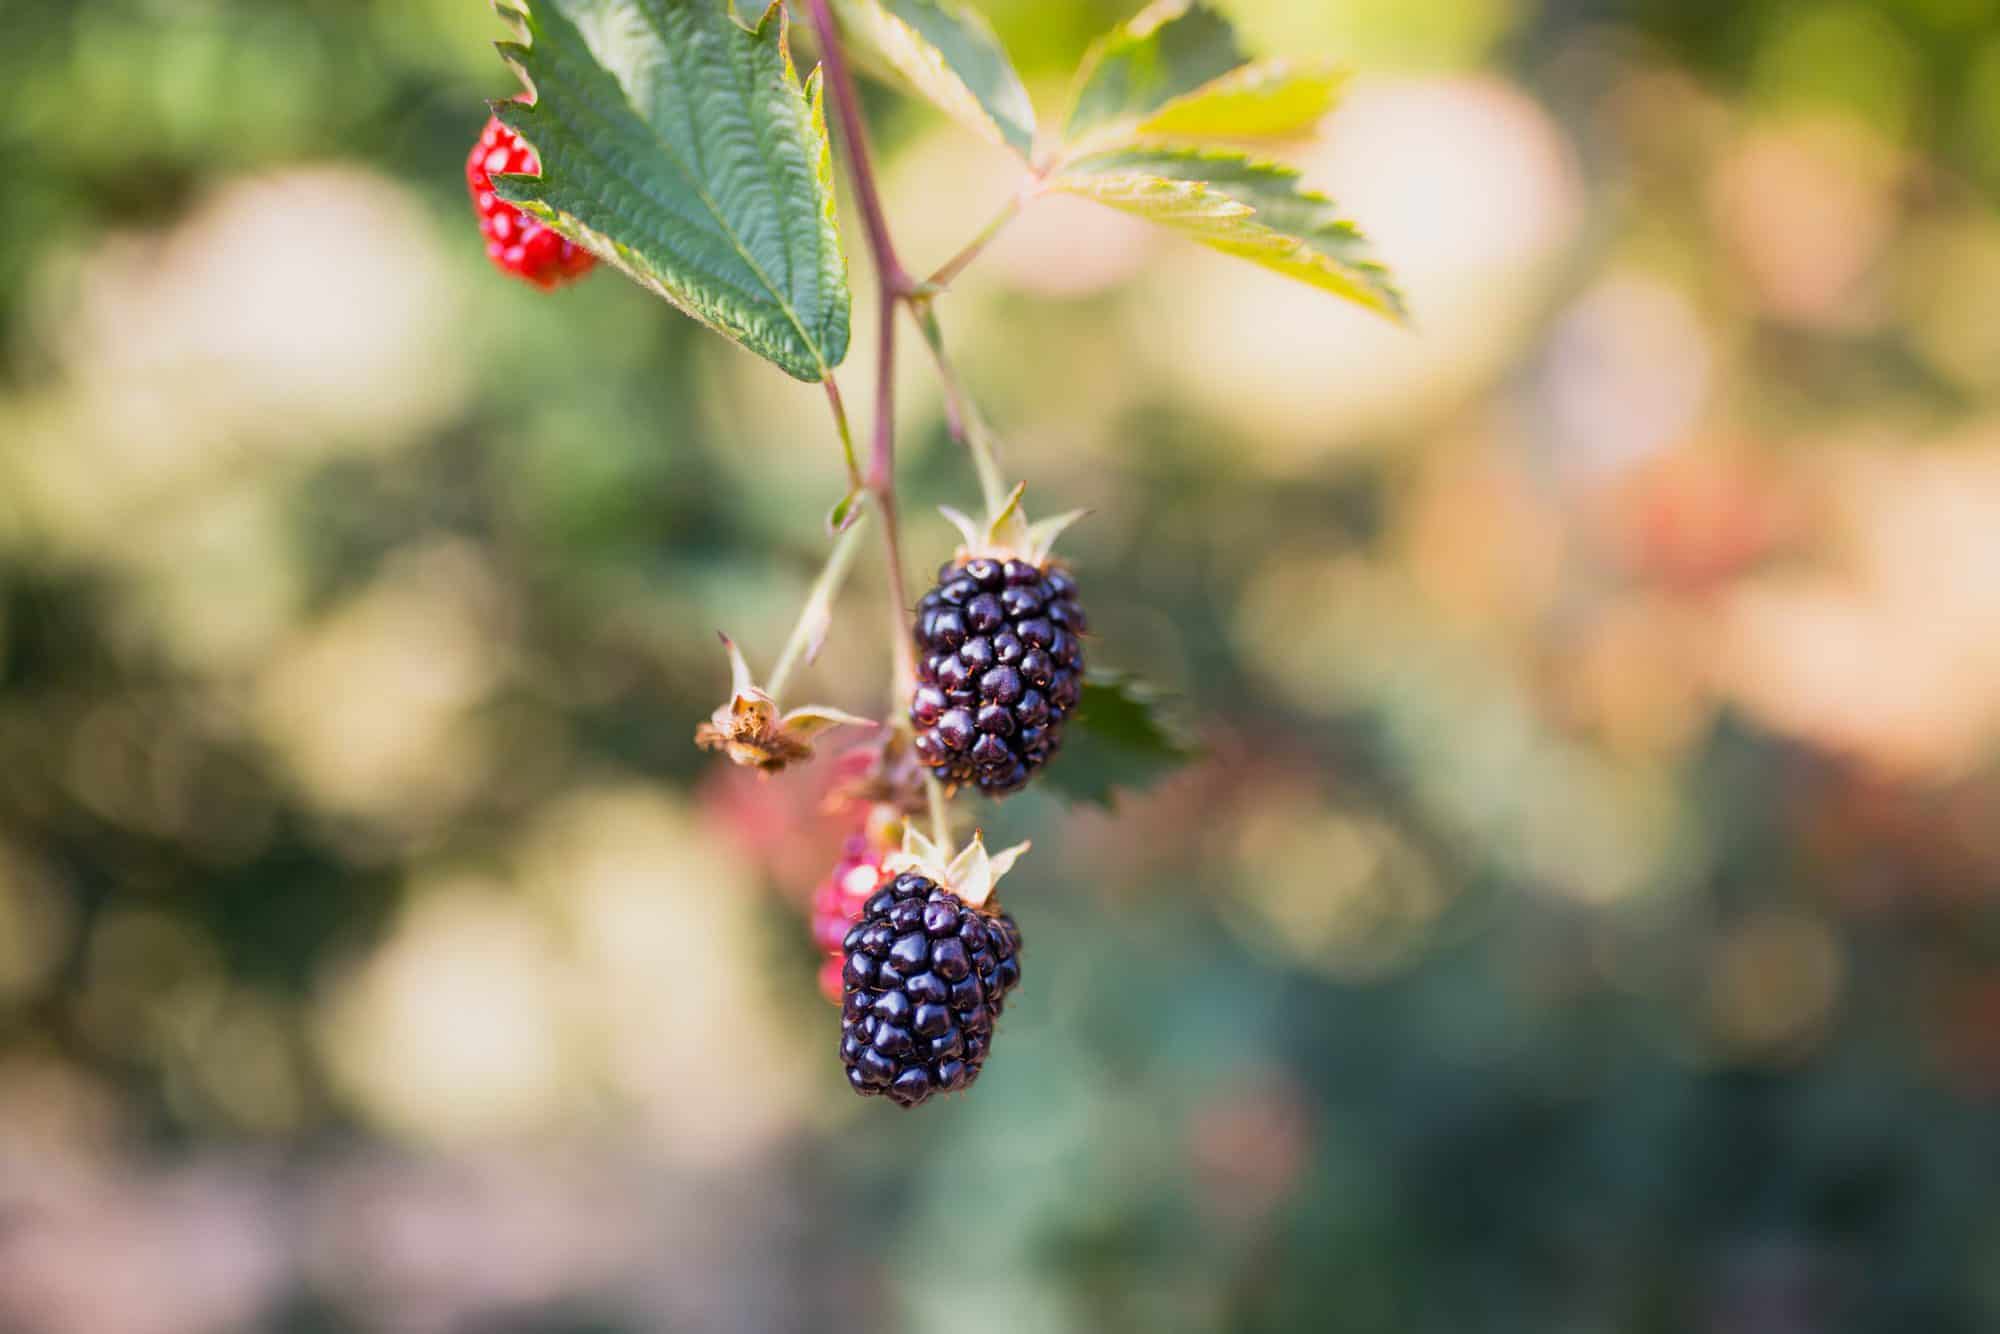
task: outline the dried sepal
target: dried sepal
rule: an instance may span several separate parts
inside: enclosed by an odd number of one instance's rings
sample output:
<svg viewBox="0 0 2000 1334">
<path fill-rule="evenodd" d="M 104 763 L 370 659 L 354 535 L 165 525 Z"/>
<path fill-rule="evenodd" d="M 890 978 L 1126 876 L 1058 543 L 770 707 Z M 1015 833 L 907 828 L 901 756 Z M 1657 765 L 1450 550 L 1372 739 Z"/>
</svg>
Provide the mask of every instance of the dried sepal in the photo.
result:
<svg viewBox="0 0 2000 1334">
<path fill-rule="evenodd" d="M 911 825 L 905 828 L 903 846 L 884 861 L 884 869 L 890 874 L 916 873 L 951 891 L 971 907 L 981 908 L 992 898 L 999 881 L 1032 846 L 1026 841 L 993 855 L 986 851 L 981 833 L 975 832 L 970 843 L 953 855 Z"/>
<path fill-rule="evenodd" d="M 940 512 L 963 537 L 961 552 L 969 551 L 982 545 L 987 541 L 986 527 L 953 506 L 939 506 Z"/>
<path fill-rule="evenodd" d="M 1046 562 L 1055 543 L 1067 529 L 1087 516 L 1090 511 L 1077 509 L 1037 521 L 1029 525 L 1026 545 L 1028 552 L 1038 553 L 1034 563 L 1039 564 Z"/>
<path fill-rule="evenodd" d="M 960 561 L 984 557 L 1003 561 L 1019 559 L 1038 568 L 1047 567 L 1054 544 L 1064 531 L 1088 514 L 1088 510 L 1076 510 L 1030 523 L 1022 504 L 1026 483 L 1018 484 L 983 523 L 950 506 L 940 506 L 940 511 L 964 539 L 955 556 Z"/>
<path fill-rule="evenodd" d="M 771 774 L 813 756 L 812 741 L 821 734 L 838 726 L 878 726 L 875 722 L 827 706 L 808 705 L 782 713 L 774 696 L 757 684 L 738 646 L 726 635 L 720 635 L 732 667 L 731 697 L 696 729 L 695 742 L 703 748 L 723 752 L 733 763 Z"/>
</svg>

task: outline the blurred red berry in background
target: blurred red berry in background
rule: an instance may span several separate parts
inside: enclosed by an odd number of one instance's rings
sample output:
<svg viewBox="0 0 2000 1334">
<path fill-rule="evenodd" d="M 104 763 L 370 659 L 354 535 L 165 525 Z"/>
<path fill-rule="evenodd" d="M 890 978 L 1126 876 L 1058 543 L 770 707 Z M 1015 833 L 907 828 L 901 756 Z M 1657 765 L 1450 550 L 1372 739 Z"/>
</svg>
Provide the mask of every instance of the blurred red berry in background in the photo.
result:
<svg viewBox="0 0 2000 1334">
<path fill-rule="evenodd" d="M 584 275 L 596 265 L 595 257 L 498 196 L 491 181 L 494 174 L 539 175 L 541 168 L 537 155 L 521 138 L 496 118 L 491 118 L 467 159 L 467 182 L 487 245 L 487 253 L 497 267 L 548 291 Z"/>
</svg>

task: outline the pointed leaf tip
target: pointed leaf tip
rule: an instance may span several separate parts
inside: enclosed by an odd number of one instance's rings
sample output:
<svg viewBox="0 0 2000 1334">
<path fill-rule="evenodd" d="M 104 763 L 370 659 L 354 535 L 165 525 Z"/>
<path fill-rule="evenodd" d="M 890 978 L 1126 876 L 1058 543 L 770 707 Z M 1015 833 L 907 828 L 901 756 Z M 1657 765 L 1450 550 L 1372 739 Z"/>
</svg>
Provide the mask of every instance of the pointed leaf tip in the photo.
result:
<svg viewBox="0 0 2000 1334">
<path fill-rule="evenodd" d="M 1001 508 L 991 519 L 991 526 L 996 530 L 1019 514 L 1027 486 L 1026 480 L 1017 484 L 1008 495 Z"/>
<path fill-rule="evenodd" d="M 1010 871 L 1021 857 L 1031 850 L 1031 842 L 1025 840 L 990 857 L 992 879 L 996 882 Z"/>
<path fill-rule="evenodd" d="M 1305 187 L 1296 169 L 1235 152 L 1164 146 L 1149 146 L 1088 155 L 1069 164 L 1053 186 L 1176 230 L 1213 249 L 1242 258 L 1400 321 L 1404 314 L 1402 298 L 1385 268 L 1371 257 L 1365 239 L 1326 196 Z"/>
<path fill-rule="evenodd" d="M 973 549 L 981 545 L 984 536 L 982 526 L 961 511 L 949 506 L 940 505 L 938 510 L 962 536 L 967 549 Z"/>
<path fill-rule="evenodd" d="M 1039 564 L 1047 559 L 1055 544 L 1070 527 L 1090 515 L 1091 511 L 1084 509 L 1078 509 L 1035 522 L 1028 527 L 1027 544 L 1031 562 Z"/>
<path fill-rule="evenodd" d="M 731 666 L 732 682 L 732 695 L 739 697 L 762 694 L 738 645 L 725 633 L 718 630 L 718 637 L 724 648 Z"/>
<path fill-rule="evenodd" d="M 968 875 L 985 872 L 987 858 L 981 837 L 976 831 L 971 840 L 952 860 L 947 869 L 950 885 L 955 888 L 966 886 Z"/>
</svg>

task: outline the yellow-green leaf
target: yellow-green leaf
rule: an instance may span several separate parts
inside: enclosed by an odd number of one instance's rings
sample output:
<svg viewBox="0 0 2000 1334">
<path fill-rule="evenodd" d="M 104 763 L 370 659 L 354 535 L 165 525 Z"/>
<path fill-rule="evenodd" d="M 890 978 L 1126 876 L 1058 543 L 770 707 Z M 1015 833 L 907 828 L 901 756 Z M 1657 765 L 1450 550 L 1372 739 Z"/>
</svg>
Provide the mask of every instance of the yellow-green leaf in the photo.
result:
<svg viewBox="0 0 2000 1334">
<path fill-rule="evenodd" d="M 1137 122 L 1248 63 L 1230 23 L 1219 11 L 1199 0 L 1158 0 L 1099 41 L 1085 57 L 1065 132 L 1072 142 L 1106 126 Z"/>
<path fill-rule="evenodd" d="M 1234 70 L 1166 104 L 1138 124 L 1135 133 L 1146 138 L 1239 139 L 1281 137 L 1309 132 L 1336 106 L 1349 74 L 1332 61 L 1282 59 L 1260 60 Z"/>
<path fill-rule="evenodd" d="M 802 85 L 789 55 L 784 9 L 774 0 L 752 28 L 738 21 L 727 0 L 499 0 L 501 13 L 519 23 L 525 42 L 500 44 L 535 92 L 534 103 L 503 102 L 495 112 L 538 152 L 541 176 L 497 176 L 494 189 L 687 313 L 805 381 L 823 381 L 848 352 L 850 300 L 844 255 L 835 221 L 831 154 L 817 74 Z"/>
<path fill-rule="evenodd" d="M 1173 148 L 1141 148 L 1091 155 L 1068 164 L 1052 186 L 1176 230 L 1213 249 L 1248 260 L 1394 318 L 1403 316 L 1402 300 L 1385 269 L 1369 257 L 1366 240 L 1325 195 L 1303 188 L 1295 169 L 1233 153 Z"/>
<path fill-rule="evenodd" d="M 957 121 L 1025 158 L 1033 154 L 1036 120 L 1031 101 L 1004 48 L 981 13 L 954 0 L 835 0 L 835 8 L 858 55 L 868 67 L 891 74 Z"/>
</svg>

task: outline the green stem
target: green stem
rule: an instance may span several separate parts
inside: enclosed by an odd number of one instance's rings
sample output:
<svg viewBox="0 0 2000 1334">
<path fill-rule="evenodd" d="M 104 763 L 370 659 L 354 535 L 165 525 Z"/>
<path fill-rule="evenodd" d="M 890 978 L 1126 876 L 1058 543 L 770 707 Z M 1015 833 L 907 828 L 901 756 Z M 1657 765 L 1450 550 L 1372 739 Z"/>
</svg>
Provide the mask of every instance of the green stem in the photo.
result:
<svg viewBox="0 0 2000 1334">
<path fill-rule="evenodd" d="M 923 775 L 932 828 L 931 838 L 938 847 L 949 850 L 952 845 L 949 809 L 942 783 L 927 769 Z"/>
<path fill-rule="evenodd" d="M 911 312 L 932 354 L 944 395 L 947 426 L 952 438 L 966 448 L 971 456 L 989 516 L 997 515 L 1010 493 L 999 465 L 992 434 L 963 390 L 947 352 L 941 328 L 930 299 L 921 299 L 910 302 Z"/>
<path fill-rule="evenodd" d="M 800 663 L 814 660 L 831 622 L 833 606 L 861 548 L 867 514 L 863 510 L 838 538 L 766 683 L 766 689 L 771 696 L 781 700 L 790 677 Z"/>
<path fill-rule="evenodd" d="M 850 487 L 850 495 L 865 490 L 865 483 L 856 452 L 852 431 L 842 396 L 835 378 L 830 372 L 823 382 L 835 422 L 842 449 Z"/>
<path fill-rule="evenodd" d="M 949 287 L 984 251 L 1021 211 L 1028 198 L 1028 191 L 1025 189 L 1016 193 L 964 248 L 931 275 L 924 285 L 927 291 L 940 291 Z"/>
</svg>

